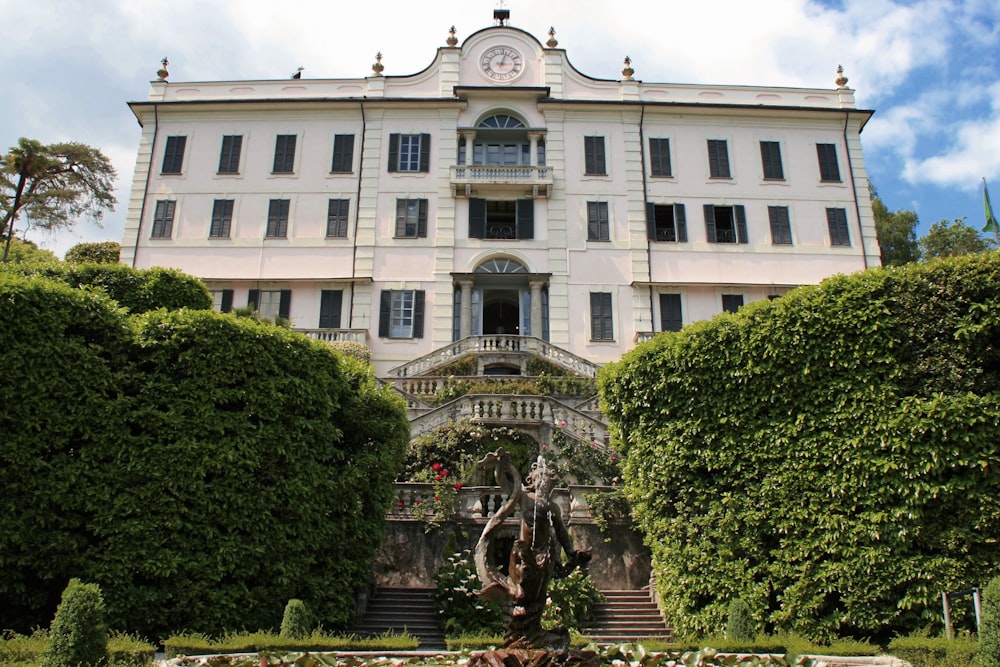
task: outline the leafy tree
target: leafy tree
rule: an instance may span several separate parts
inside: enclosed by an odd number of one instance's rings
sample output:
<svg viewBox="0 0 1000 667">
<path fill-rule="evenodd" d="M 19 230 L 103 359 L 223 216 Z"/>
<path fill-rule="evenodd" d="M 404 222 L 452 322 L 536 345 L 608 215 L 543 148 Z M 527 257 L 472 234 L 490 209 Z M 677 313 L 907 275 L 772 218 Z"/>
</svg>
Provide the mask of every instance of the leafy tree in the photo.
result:
<svg viewBox="0 0 1000 667">
<path fill-rule="evenodd" d="M 113 194 L 116 172 L 109 159 L 97 149 L 80 143 L 69 142 L 44 145 L 37 141 L 21 137 L 17 146 L 11 148 L 0 166 L 0 211 L 2 215 L 0 234 L 7 236 L 2 261 L 7 261 L 16 219 L 22 211 L 29 217 L 31 226 L 46 229 L 65 228 L 74 225 L 78 216 L 86 215 L 98 223 L 106 211 L 113 210 L 117 202 Z"/>
<path fill-rule="evenodd" d="M 67 251 L 65 255 L 65 261 L 73 263 L 117 263 L 119 260 L 121 247 L 118 242 L 110 241 L 105 242 L 83 243 L 76 244 Z"/>
<path fill-rule="evenodd" d="M 69 583 L 65 590 L 51 627 L 50 645 L 42 661 L 42 667 L 78 667 L 82 665 L 97 667 L 108 663 L 108 630 L 105 619 L 105 607 L 100 588 L 94 584 L 86 584 L 74 578 Z"/>
<path fill-rule="evenodd" d="M 834 278 L 673 333 L 663 333 L 599 372 L 602 400 L 611 419 L 617 448 L 624 454 L 623 475 L 635 517 L 650 543 L 661 604 L 678 634 L 714 634 L 724 628 L 727 602 L 738 597 L 749 604 L 762 628 L 792 631 L 818 639 L 847 635 L 884 639 L 940 622 L 939 595 L 1000 574 L 995 538 L 1000 532 L 1000 450 L 995 434 L 1000 418 L 1000 254 L 991 252 Z"/>
<path fill-rule="evenodd" d="M 994 578 L 988 584 L 983 592 L 982 607 L 982 625 L 980 631 L 980 643 L 979 664 L 983 667 L 1000 667 L 1000 578 Z"/>
<path fill-rule="evenodd" d="M 923 258 L 930 259 L 955 256 L 985 252 L 990 249 L 991 243 L 981 235 L 979 231 L 966 223 L 964 217 L 950 222 L 944 219 L 933 224 L 926 235 L 922 237 L 918 241 Z"/>
<path fill-rule="evenodd" d="M 26 264 L 47 263 L 55 263 L 59 262 L 58 257 L 51 251 L 38 248 L 36 244 L 28 240 L 22 240 L 17 238 L 13 238 L 9 247 L 8 261 L 12 263 Z"/>
<path fill-rule="evenodd" d="M 915 212 L 907 210 L 890 211 L 879 197 L 875 196 L 872 201 L 872 207 L 874 215 L 876 231 L 881 250 L 881 260 L 883 266 L 897 266 L 916 261 L 920 258 L 920 251 L 915 230 L 918 223 L 918 218 Z"/>
</svg>

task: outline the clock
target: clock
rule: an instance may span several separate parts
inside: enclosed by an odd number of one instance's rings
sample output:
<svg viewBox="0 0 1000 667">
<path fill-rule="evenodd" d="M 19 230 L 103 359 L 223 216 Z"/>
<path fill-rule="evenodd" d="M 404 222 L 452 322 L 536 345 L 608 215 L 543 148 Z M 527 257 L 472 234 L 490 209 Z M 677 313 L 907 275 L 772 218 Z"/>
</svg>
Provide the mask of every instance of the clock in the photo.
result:
<svg viewBox="0 0 1000 667">
<path fill-rule="evenodd" d="M 523 60 L 521 54 L 511 47 L 500 46 L 488 49 L 481 55 L 480 62 L 483 73 L 492 80 L 502 82 L 514 80 L 523 73 Z"/>
</svg>

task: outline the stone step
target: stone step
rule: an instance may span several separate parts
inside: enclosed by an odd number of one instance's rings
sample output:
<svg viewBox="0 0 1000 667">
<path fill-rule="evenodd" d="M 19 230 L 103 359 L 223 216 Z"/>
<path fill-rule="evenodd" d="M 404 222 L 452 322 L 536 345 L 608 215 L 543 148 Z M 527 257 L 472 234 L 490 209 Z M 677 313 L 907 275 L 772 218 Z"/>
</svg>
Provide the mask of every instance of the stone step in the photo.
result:
<svg viewBox="0 0 1000 667">
<path fill-rule="evenodd" d="M 593 623 L 582 631 L 592 640 L 601 643 L 631 642 L 639 639 L 652 637 L 670 639 L 671 633 L 656 603 L 651 599 L 648 591 L 632 591 L 611 590 L 603 592 L 605 601 L 595 605 Z"/>
<path fill-rule="evenodd" d="M 446 645 L 431 595 L 433 589 L 425 588 L 378 588 L 370 599 L 364 616 L 356 621 L 351 631 L 360 636 L 367 636 L 406 632 L 418 639 L 420 648 L 431 649 L 442 648 Z"/>
</svg>

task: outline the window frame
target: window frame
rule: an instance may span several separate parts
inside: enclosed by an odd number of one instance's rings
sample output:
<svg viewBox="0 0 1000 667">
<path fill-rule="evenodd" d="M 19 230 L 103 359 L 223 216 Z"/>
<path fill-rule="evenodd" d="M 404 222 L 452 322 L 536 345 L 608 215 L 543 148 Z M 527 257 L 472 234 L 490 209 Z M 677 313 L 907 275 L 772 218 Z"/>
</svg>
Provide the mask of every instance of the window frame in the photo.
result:
<svg viewBox="0 0 1000 667">
<path fill-rule="evenodd" d="M 396 198 L 396 217 L 393 238 L 427 238 L 427 224 L 429 204 L 427 198 Z"/>
<path fill-rule="evenodd" d="M 326 232 L 325 238 L 347 238 L 349 225 L 350 211 L 350 199 L 346 198 L 330 198 L 328 201 L 328 206 Z"/>
<path fill-rule="evenodd" d="M 295 155 L 297 147 L 298 134 L 276 134 L 275 141 L 274 157 L 271 174 L 275 174 L 286 175 L 295 173 Z"/>
<path fill-rule="evenodd" d="M 173 199 L 157 200 L 155 205 L 152 226 L 150 232 L 150 239 L 171 239 L 177 201 Z"/>
<path fill-rule="evenodd" d="M 826 209 L 827 224 L 830 242 L 831 247 L 852 247 L 847 210 L 844 208 L 831 207 Z"/>
<path fill-rule="evenodd" d="M 290 311 L 290 306 L 292 290 L 288 289 L 269 290 L 253 289 L 249 289 L 247 305 L 255 311 L 262 317 L 266 317 L 273 320 L 279 318 L 287 320 L 291 320 Z M 265 293 L 267 296 L 267 308 L 266 312 L 262 310 Z M 275 295 L 277 295 L 277 308 L 275 313 Z"/>
<path fill-rule="evenodd" d="M 290 211 L 290 199 L 286 199 L 272 198 L 269 202 L 265 232 L 265 239 L 284 239 L 288 238 L 288 231 Z"/>
<path fill-rule="evenodd" d="M 608 176 L 605 138 L 603 135 L 584 135 L 584 176 Z"/>
<path fill-rule="evenodd" d="M 650 174 L 652 177 L 673 178 L 670 148 L 670 139 L 663 137 L 650 137 L 648 141 L 650 157 Z"/>
<path fill-rule="evenodd" d="M 378 334 L 380 338 L 388 338 L 396 340 L 403 340 L 423 337 L 425 302 L 425 290 L 410 289 L 412 290 L 382 290 L 380 294 L 379 317 L 379 327 Z M 405 312 L 404 304 L 400 304 L 398 300 L 404 299 L 407 293 L 411 295 L 412 303 L 412 308 L 407 331 L 408 335 L 395 335 L 403 332 L 402 324 L 392 324 L 394 313 L 399 312 Z"/>
<path fill-rule="evenodd" d="M 615 340 L 614 335 L 613 296 L 611 292 L 590 292 L 590 314 L 591 320 L 590 333 L 592 342 L 611 342 Z"/>
<path fill-rule="evenodd" d="M 320 308 L 318 326 L 319 329 L 338 329 L 342 328 L 342 319 L 343 301 L 344 289 L 322 289 L 320 293 Z"/>
<path fill-rule="evenodd" d="M 818 161 L 820 176 L 820 181 L 824 183 L 842 183 L 839 166 L 839 161 L 836 144 L 830 143 L 816 143 Z"/>
<path fill-rule="evenodd" d="M 333 140 L 333 148 L 330 173 L 353 173 L 353 160 L 355 135 L 352 133 L 344 133 L 342 134 L 335 134 Z"/>
<path fill-rule="evenodd" d="M 587 213 L 587 241 L 610 241 L 610 220 L 609 203 L 606 201 L 586 201 Z"/>
<path fill-rule="evenodd" d="M 392 133 L 390 136 L 388 156 L 388 171 L 392 173 L 427 173 L 430 169 L 430 151 L 431 135 L 427 133 Z M 416 168 L 411 168 L 414 163 L 413 157 L 414 149 L 416 153 Z M 405 139 L 406 149 L 404 156 L 403 144 Z M 415 149 L 413 141 L 417 141 Z"/>
<path fill-rule="evenodd" d="M 183 175 L 183 170 L 184 155 L 186 148 L 187 135 L 172 135 L 166 137 L 160 175 Z"/>
<path fill-rule="evenodd" d="M 776 206 L 768 205 L 768 214 L 772 245 L 793 245 L 793 239 L 791 230 L 789 208 L 788 206 Z"/>
<path fill-rule="evenodd" d="M 661 331 L 669 331 L 673 332 L 680 331 L 683 327 L 683 302 L 681 293 L 660 293 L 659 297 Z"/>
<path fill-rule="evenodd" d="M 507 241 L 518 240 L 529 240 L 534 239 L 534 200 L 530 198 L 517 199 L 515 205 L 514 227 L 515 231 L 513 238 L 504 238 L 490 235 L 489 218 L 490 202 L 498 201 L 483 198 L 473 197 L 469 199 L 469 239 L 473 238 L 485 240 L 503 240 Z"/>
<path fill-rule="evenodd" d="M 705 204 L 703 208 L 706 226 L 706 242 L 727 245 L 731 245 L 748 244 L 748 230 L 744 205 L 735 204 L 725 205 Z M 719 240 L 718 219 L 717 209 L 725 208 L 732 209 L 733 233 L 733 241 Z"/>
<path fill-rule="evenodd" d="M 209 238 L 220 239 L 226 239 L 230 238 L 235 201 L 234 199 L 215 199 L 213 203 L 213 209 L 210 223 Z"/>
<path fill-rule="evenodd" d="M 688 242 L 685 205 L 681 203 L 670 203 L 660 204 L 653 202 L 647 202 L 646 206 L 647 224 L 647 240 L 654 242 L 677 243 L 684 243 Z M 669 229 L 665 223 L 661 228 L 665 233 L 660 235 L 661 226 L 658 222 L 657 209 L 671 209 L 671 220 Z M 673 233 L 673 239 L 659 237 L 671 235 L 665 232 Z"/>
<path fill-rule="evenodd" d="M 217 174 L 222 175 L 238 175 L 240 172 L 240 166 L 242 155 L 242 151 L 243 135 L 223 135 L 220 150 L 219 164 Z"/>
<path fill-rule="evenodd" d="M 709 168 L 709 177 L 715 179 L 731 179 L 732 175 L 728 151 L 728 140 L 724 139 L 708 139 L 707 144 Z"/>
<path fill-rule="evenodd" d="M 783 167 L 780 142 L 769 140 L 761 140 L 759 143 L 760 147 L 762 166 L 763 179 L 770 181 L 785 181 Z"/>
<path fill-rule="evenodd" d="M 741 308 L 745 305 L 745 298 L 743 294 L 731 294 L 723 293 L 721 294 L 722 308 L 722 312 L 736 313 Z"/>
</svg>

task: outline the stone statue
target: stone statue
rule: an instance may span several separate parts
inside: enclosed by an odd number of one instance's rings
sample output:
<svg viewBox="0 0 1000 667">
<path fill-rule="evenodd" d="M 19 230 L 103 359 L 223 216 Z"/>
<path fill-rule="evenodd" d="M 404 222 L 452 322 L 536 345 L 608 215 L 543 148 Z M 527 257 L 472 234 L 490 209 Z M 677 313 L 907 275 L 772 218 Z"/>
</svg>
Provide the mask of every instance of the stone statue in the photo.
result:
<svg viewBox="0 0 1000 667">
<path fill-rule="evenodd" d="M 508 498 L 502 507 L 490 518 L 476 546 L 475 559 L 478 574 L 483 586 L 480 595 L 499 604 L 503 610 L 506 628 L 504 649 L 547 649 L 564 652 L 569 647 L 569 633 L 565 627 L 547 631 L 542 628 L 541 620 L 546 604 L 548 583 L 552 577 L 565 577 L 577 567 L 585 566 L 591 558 L 590 550 L 575 550 L 559 508 L 550 498 L 557 480 L 555 473 L 546 467 L 544 459 L 539 455 L 524 484 L 508 453 L 502 449 L 489 454 L 480 461 L 481 466 L 493 464 L 497 483 Z M 510 555 L 508 575 L 504 575 L 489 561 L 488 552 L 498 529 L 519 509 L 520 515 L 520 530 Z M 567 558 L 564 562 L 561 555 L 565 550 Z"/>
</svg>

